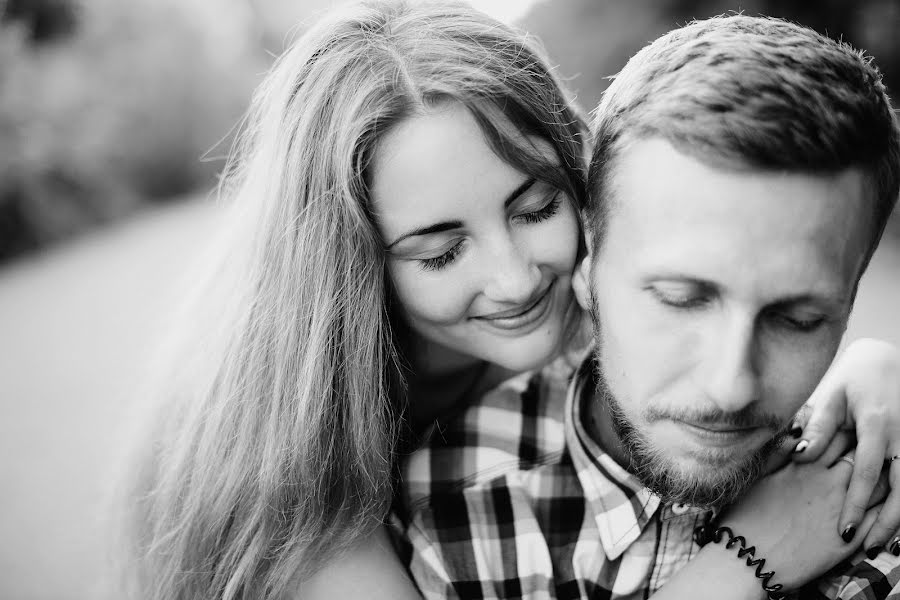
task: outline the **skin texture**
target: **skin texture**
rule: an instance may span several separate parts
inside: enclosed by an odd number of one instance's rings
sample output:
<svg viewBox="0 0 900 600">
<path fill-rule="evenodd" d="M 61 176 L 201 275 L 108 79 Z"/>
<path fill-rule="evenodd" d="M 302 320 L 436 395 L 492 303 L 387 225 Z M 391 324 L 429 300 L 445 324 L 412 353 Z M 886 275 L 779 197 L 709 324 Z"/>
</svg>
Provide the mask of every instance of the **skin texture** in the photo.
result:
<svg viewBox="0 0 900 600">
<path fill-rule="evenodd" d="M 900 351 L 894 346 L 883 341 L 863 338 L 852 342 L 829 370 L 807 404 L 811 407 L 798 421 L 803 437 L 809 444 L 804 452 L 792 454 L 794 461 L 800 463 L 815 461 L 822 455 L 836 431 L 844 426 L 856 432 L 857 444 L 854 450 L 855 464 L 837 530 L 840 534 L 861 522 L 873 488 L 886 469 L 892 493 L 887 498 L 863 544 L 867 550 L 882 547 L 889 550 L 898 536 L 897 525 L 900 520 L 900 475 L 900 460 L 891 461 L 885 470 L 884 459 L 900 454 L 900 441 L 897 437 L 900 427 Z"/>
<path fill-rule="evenodd" d="M 566 313 L 572 307 L 571 282 L 580 236 L 577 215 L 568 197 L 544 182 L 534 181 L 502 160 L 491 150 L 472 115 L 460 104 L 450 102 L 429 109 L 422 115 L 411 117 L 386 135 L 375 154 L 372 192 L 376 221 L 388 250 L 388 269 L 398 298 L 416 338 L 414 359 L 425 372 L 433 373 L 468 364 L 479 358 L 517 372 L 540 366 L 556 355 L 562 342 Z M 440 224 L 441 231 L 420 235 L 404 235 Z M 534 144 L 552 155 L 540 142 Z"/>
<path fill-rule="evenodd" d="M 789 420 L 809 396 L 831 362 L 845 328 L 867 240 L 865 219 L 867 198 L 861 174 L 853 169 L 831 177 L 730 170 L 710 167 L 659 139 L 636 141 L 620 155 L 608 232 L 597 260 L 587 257 L 579 268 L 576 292 L 583 307 L 593 309 L 602 326 L 598 334 L 598 355 L 607 386 L 627 419 L 650 447 L 655 469 L 665 469 L 695 486 L 717 487 L 726 473 L 737 470 Z M 607 403 L 597 402 L 594 409 L 602 444 L 625 465 L 628 455 L 612 427 Z M 652 165 L 653 177 L 647 177 L 647 165 Z"/>
<path fill-rule="evenodd" d="M 843 329 L 856 270 L 853 261 L 818 260 L 821 253 L 833 250 L 835 244 L 820 246 L 818 235 L 834 226 L 834 219 L 811 219 L 796 207 L 792 222 L 785 215 L 748 227 L 768 207 L 748 204 L 743 212 L 714 211 L 702 203 L 694 211 L 653 220 L 656 208 L 636 201 L 633 216 L 620 206 L 613 221 L 611 237 L 606 248 L 610 298 L 603 297 L 599 283 L 593 291 L 607 303 L 603 316 L 607 329 L 622 335 L 618 346 L 611 372 L 635 390 L 661 391 L 648 397 L 678 400 L 666 408 L 699 398 L 723 411 L 735 411 L 750 403 L 765 402 L 764 411 L 785 422 L 803 402 L 827 366 Z M 856 538 L 849 545 L 820 523 L 837 520 L 851 469 L 846 462 L 834 460 L 847 449 L 848 439 L 839 435 L 824 454 L 807 465 L 791 465 L 762 480 L 752 491 L 752 502 L 737 505 L 725 521 L 744 534 L 753 531 L 753 541 L 771 566 L 790 576 L 778 581 L 794 588 L 851 554 L 874 520 L 876 510 L 865 512 Z M 658 261 L 682 255 L 693 269 L 715 258 L 723 263 L 703 276 L 719 282 L 727 291 L 740 290 L 740 302 L 731 305 L 729 293 L 704 308 L 711 314 L 673 313 L 645 288 L 622 276 L 613 263 L 636 264 L 646 246 L 660 249 Z M 721 544 L 710 544 L 653 597 L 658 600 L 669 598 L 763 598 L 762 589 L 750 570 Z M 388 597 L 416 597 L 397 561 L 385 561 L 374 537 L 346 556 L 343 563 L 316 577 L 321 597 L 367 582 L 366 597 L 389 585 Z M 840 305 L 831 321 L 815 333 L 785 330 L 781 312 L 761 320 L 760 315 L 777 298 L 798 292 L 797 286 L 816 287 L 827 280 L 829 305 Z M 819 202 L 821 189 L 810 181 L 779 177 L 776 182 L 759 182 L 766 191 L 761 200 L 785 208 L 778 187 L 794 201 Z M 674 150 L 663 146 L 635 157 L 660 168 L 653 178 L 635 176 L 633 183 L 647 185 L 660 180 L 661 200 L 674 203 L 678 188 L 673 181 L 663 181 L 663 166 Z M 725 343 L 736 340 L 736 348 L 765 348 L 793 364 L 797 373 L 777 371 L 773 379 L 761 375 L 772 370 L 772 364 L 753 360 Z M 689 465 L 705 455 L 695 441 L 675 430 L 663 430 L 674 448 L 686 441 L 685 462 Z M 718 342 L 709 353 L 692 354 L 664 335 L 689 336 L 694 347 L 707 339 Z M 804 280 L 778 256 L 802 256 L 805 264 L 819 267 L 813 276 Z M 581 264 L 574 283 L 580 301 L 589 302 L 586 284 L 592 262 Z M 628 335 L 637 327 L 646 328 L 649 342 L 663 343 L 659 355 Z M 718 204 L 721 198 L 754 202 L 754 198 L 740 198 L 715 187 L 715 176 L 705 188 Z M 748 342 L 741 324 L 750 318 L 761 323 L 758 342 Z M 805 303 L 787 307 L 788 317 L 808 319 L 815 310 Z M 689 175 L 690 159 L 676 156 L 668 175 Z M 797 234 L 797 220 L 816 231 L 794 245 L 782 245 Z M 756 237 L 741 241 L 748 234 L 773 238 L 770 253 L 758 253 Z M 772 433 L 768 431 L 751 434 L 742 448 L 757 446 Z M 746 261 L 761 271 L 732 269 L 730 260 Z M 676 231 L 666 239 L 657 228 L 631 239 L 652 225 Z M 853 176 L 837 188 L 853 196 Z M 706 239 L 697 256 L 689 252 L 694 241 Z M 712 451 L 727 462 L 731 454 L 717 447 Z M 745 252 L 773 259 L 748 261 Z M 649 311 L 633 321 L 628 315 L 631 311 Z M 680 281 L 666 288 L 672 294 L 684 285 Z M 791 564 L 796 555 L 803 553 L 804 564 Z M 719 237 L 714 230 L 736 222 Z M 785 489 L 803 490 L 803 494 L 784 494 Z M 835 296 L 846 297 L 847 303 L 834 303 Z M 853 239 L 847 239 L 848 255 L 853 249 Z M 699 202 L 701 198 L 692 192 L 687 198 Z M 365 572 L 365 578 L 342 576 Z M 843 220 L 842 202 L 835 202 Z M 648 364 L 646 359 L 658 357 L 659 362 Z M 653 195 L 640 193 L 647 202 Z M 365 568 L 377 561 L 378 569 Z M 780 226 L 783 236 L 773 236 Z M 785 535 L 790 530 L 804 535 Z M 633 362 L 618 362 L 625 356 Z"/>
<path fill-rule="evenodd" d="M 819 527 L 823 522 L 836 522 L 850 475 L 850 465 L 842 461 L 834 463 L 834 458 L 848 446 L 845 438 L 828 444 L 835 432 L 818 416 L 834 410 L 833 398 L 842 398 L 857 411 L 875 399 L 873 410 L 884 405 L 884 400 L 896 387 L 874 393 L 870 385 L 876 385 L 886 368 L 890 370 L 900 364 L 894 348 L 872 347 L 871 343 L 858 342 L 850 345 L 833 367 L 814 395 L 824 398 L 813 409 L 813 418 L 823 424 L 817 431 L 805 431 L 803 435 L 821 446 L 815 457 L 809 456 L 810 465 L 792 465 L 763 480 L 750 492 L 754 494 L 752 505 L 740 504 L 731 511 L 728 522 L 738 531 L 754 532 L 754 542 L 768 558 L 768 564 L 790 574 L 791 578 L 781 582 L 791 585 L 811 579 L 839 560 L 852 554 L 873 523 L 878 509 L 860 511 L 856 537 L 849 543 L 844 543 L 831 527 Z M 635 365 L 641 366 L 640 377 L 635 378 L 635 385 L 645 380 L 659 383 L 663 391 L 668 390 L 667 382 L 680 382 L 689 389 L 701 389 L 704 395 L 686 394 L 691 399 L 700 397 L 712 405 L 716 390 L 728 392 L 730 380 L 739 384 L 736 392 L 722 395 L 724 410 L 732 410 L 742 405 L 740 389 L 757 389 L 770 390 L 774 395 L 748 394 L 744 398 L 757 396 L 756 401 L 767 397 L 765 412 L 777 415 L 779 421 L 788 419 L 791 413 L 805 400 L 811 389 L 827 366 L 842 331 L 849 305 L 842 305 L 833 321 L 816 334 L 782 331 L 781 317 L 773 318 L 774 322 L 753 319 L 767 324 L 760 332 L 766 334 L 760 341 L 774 342 L 774 349 L 795 351 L 813 348 L 817 356 L 801 359 L 791 358 L 795 370 L 808 369 L 812 371 L 800 377 L 800 373 L 788 373 L 783 383 L 781 374 L 773 382 L 752 374 L 755 370 L 742 368 L 741 352 L 726 354 L 727 347 L 717 346 L 709 355 L 722 360 L 710 363 L 698 360 L 704 355 L 687 355 L 682 349 L 673 355 L 663 355 L 655 366 L 642 361 L 640 356 L 653 357 L 653 349 L 637 346 L 622 348 L 634 352 Z M 364 591 L 365 597 L 382 598 L 418 597 L 416 590 L 408 580 L 402 566 L 390 550 L 382 533 L 367 540 L 361 540 L 360 544 L 313 578 L 298 598 L 332 598 L 336 595 L 352 597 Z M 514 232 L 518 236 L 524 236 L 523 227 L 499 209 L 503 201 L 497 201 L 495 196 L 504 197 L 506 189 L 514 189 L 523 176 L 500 161 L 494 162 L 491 170 L 472 172 L 470 183 L 459 173 L 443 188 L 439 186 L 429 187 L 425 183 L 439 181 L 443 171 L 431 169 L 428 162 L 417 164 L 397 162 L 398 173 L 411 182 L 419 172 L 426 173 L 419 190 L 448 190 L 447 212 L 421 222 L 407 222 L 404 228 L 414 228 L 431 224 L 436 219 L 461 220 L 479 218 L 492 219 L 495 228 Z M 719 543 L 708 546 L 665 586 L 654 595 L 655 600 L 670 598 L 763 598 L 759 583 L 745 566 Z M 413 258 L 392 257 L 390 261 L 391 273 L 398 290 L 406 290 L 410 299 L 430 296 L 429 286 L 444 286 L 444 278 L 456 277 L 453 286 L 469 285 L 463 278 L 479 276 L 481 262 L 494 260 L 483 255 L 473 260 L 475 265 L 450 263 L 446 271 L 422 271 Z M 772 272 L 757 273 L 750 288 L 751 293 L 744 294 L 743 301 L 733 305 L 733 311 L 713 311 L 705 317 L 713 319 L 715 335 L 708 335 L 724 345 L 726 340 L 741 339 L 741 335 L 720 339 L 722 321 L 727 325 L 736 314 L 738 323 L 750 313 L 755 314 L 771 303 L 769 285 L 779 281 L 783 287 L 790 287 L 802 280 L 789 268 L 790 276 L 776 278 Z M 619 322 L 612 325 L 622 325 L 646 327 L 657 336 L 664 334 L 667 327 L 673 327 L 672 334 L 691 335 L 695 340 L 704 341 L 705 320 L 682 327 L 682 319 L 665 312 L 670 309 L 659 304 L 658 298 L 650 293 L 650 297 L 636 298 L 630 307 L 627 301 L 613 307 L 621 311 L 650 310 L 659 318 L 674 319 L 674 323 L 654 323 L 648 320 L 628 321 L 613 309 L 607 318 L 617 318 Z M 751 231 L 746 227 L 759 212 L 748 208 L 749 215 L 740 214 L 736 221 L 741 224 L 736 233 L 731 230 L 717 238 L 714 231 L 694 234 L 685 214 L 660 219 L 660 225 L 678 226 L 679 239 L 694 241 L 705 239 L 716 252 L 699 251 L 703 259 L 718 258 L 727 263 L 722 246 L 727 249 L 743 235 Z M 635 167 L 635 180 L 646 185 L 660 182 L 659 188 L 666 193 L 662 200 L 674 202 L 674 187 L 671 182 L 663 182 L 665 159 L 670 149 L 658 148 L 663 157 L 650 152 L 638 158 L 653 161 L 654 177 L 646 177 L 646 170 Z M 450 132 L 437 127 L 429 132 L 436 140 L 444 140 L 443 135 L 458 134 L 467 125 L 467 114 L 457 111 L 441 115 L 446 121 L 436 117 L 429 125 L 447 125 Z M 385 187 L 377 188 L 380 182 L 376 179 L 376 201 L 383 233 L 389 242 L 391 235 L 402 235 L 404 229 L 388 227 L 394 217 L 387 205 L 394 198 L 384 195 Z M 854 267 L 829 261 L 822 261 L 830 279 L 836 280 L 835 289 L 853 288 L 847 283 L 855 277 Z M 755 182 L 768 192 L 762 198 L 769 197 L 768 190 L 786 186 L 791 200 L 809 198 L 795 193 L 808 185 L 809 181 L 778 177 L 771 182 Z M 591 264 L 589 260 L 580 264 L 574 282 L 581 301 L 588 301 L 586 283 Z M 457 347 L 451 324 L 445 332 L 441 327 L 420 330 L 422 337 L 447 334 L 442 340 L 462 355 L 463 351 Z M 657 209 L 642 204 L 643 208 L 635 216 L 637 224 L 626 224 L 622 234 L 632 235 L 638 231 L 637 226 L 651 221 L 649 212 Z M 690 365 L 707 365 L 702 371 L 689 371 L 690 377 L 683 381 L 677 377 L 684 371 L 669 370 L 669 363 L 678 363 L 683 358 Z M 396 216 L 406 218 L 413 216 L 416 210 L 428 208 L 422 197 L 405 206 L 397 204 Z M 474 182 L 484 185 L 493 183 L 496 169 L 506 171 L 507 177 L 501 179 L 494 194 L 484 196 Z M 485 206 L 494 207 L 486 216 L 472 217 L 464 210 L 472 196 L 486 199 L 472 210 L 479 215 Z M 806 305 L 790 307 L 789 317 L 808 319 L 815 311 Z M 477 222 L 459 229 L 461 239 L 471 243 L 479 230 Z M 777 225 L 789 225 L 777 219 L 774 224 L 760 222 L 755 233 L 767 238 Z M 615 260 L 629 264 L 638 255 L 628 250 L 630 242 L 623 241 L 624 248 Z M 797 248 L 782 248 L 763 255 L 753 248 L 754 259 L 747 263 L 756 266 L 757 254 L 772 257 L 784 252 L 793 253 Z M 727 264 L 713 274 L 724 279 L 743 272 L 739 269 L 732 269 Z M 497 160 L 487 147 L 475 143 L 474 148 L 487 153 L 481 156 L 478 163 Z M 458 139 L 455 143 L 443 143 L 434 151 L 441 150 L 449 153 L 461 144 Z M 670 175 L 684 174 L 687 165 L 678 162 L 668 171 Z M 386 166 L 386 158 L 402 159 L 400 155 L 390 155 L 391 147 L 387 145 L 387 152 L 380 158 L 382 167 Z M 486 340 L 478 352 L 493 352 L 491 338 L 477 338 Z M 786 501 L 784 489 L 804 489 L 808 495 L 792 494 Z M 853 176 L 842 182 L 849 196 L 853 196 Z M 662 379 L 646 380 L 652 374 L 651 366 L 661 369 Z M 790 564 L 794 556 L 802 552 L 806 561 L 801 565 Z M 458 159 L 463 163 L 476 152 L 468 148 Z M 662 257 L 677 256 L 662 242 Z M 481 142 L 480 133 L 473 128 L 468 140 Z M 628 292 L 639 297 L 647 291 L 641 286 Z M 747 441 L 750 446 L 757 444 L 764 435 L 760 434 Z M 576 232 L 562 232 L 563 237 L 577 235 L 577 224 L 569 224 Z M 657 233 L 646 234 L 646 243 L 656 242 Z M 820 247 L 813 243 L 807 251 L 817 256 Z M 717 177 L 713 177 L 701 189 L 710 190 Z M 784 536 L 785 532 L 793 529 L 805 535 Z M 703 208 L 698 215 L 707 217 L 715 213 Z M 420 148 L 409 159 L 424 156 L 424 149 Z M 453 190 L 466 189 L 468 193 L 453 197 Z M 451 165 L 451 161 L 438 156 L 441 166 Z M 839 250 L 835 242 L 827 245 L 828 252 Z M 432 326 L 428 319 L 413 321 L 414 327 L 419 323 Z M 798 229 L 785 227 L 785 234 L 795 235 Z M 752 250 L 737 244 L 733 252 Z M 472 302 L 482 302 L 481 294 L 475 293 Z M 452 273 L 457 266 L 466 269 L 463 274 Z M 878 500 L 884 495 L 883 486 L 873 499 Z M 701 379 L 699 373 L 722 376 Z M 464 334 L 458 339 L 469 344 L 470 338 Z M 684 318 L 700 318 L 702 314 L 687 314 Z M 446 241 L 436 240 L 435 245 L 442 248 Z M 715 382 L 700 388 L 699 381 Z M 715 228 L 714 223 L 701 221 L 705 226 Z M 733 260 L 746 261 L 746 256 L 736 256 Z M 443 348 L 442 354 L 451 356 L 449 348 Z M 691 265 L 702 264 L 688 256 Z M 676 428 L 673 441 L 677 443 L 679 434 Z M 819 433 L 826 437 L 824 445 L 818 437 Z M 440 293 L 435 293 L 436 302 L 442 301 Z M 722 196 L 725 200 L 734 198 L 730 193 Z M 402 150 L 408 146 L 397 145 L 394 150 Z M 454 289 L 441 287 L 442 294 Z M 623 217 L 620 206 L 615 217 Z M 622 221 L 614 221 L 615 232 Z M 454 124 L 454 115 L 463 125 Z M 807 338 L 820 336 L 815 343 Z M 770 381 L 767 389 L 760 381 Z M 804 215 L 804 226 L 811 226 Z M 847 237 L 845 244 L 856 243 Z M 805 281 L 820 281 L 818 276 Z M 780 270 L 787 267 L 779 260 Z M 627 330 L 621 330 L 627 342 Z M 611 244 L 604 251 L 615 250 Z M 452 240 L 458 232 L 448 234 Z M 465 259 L 465 253 L 460 253 L 459 259 Z M 403 277 L 409 278 L 407 284 L 403 284 Z M 812 554 L 808 548 L 814 548 L 818 551 Z M 417 398 L 432 397 L 415 395 L 413 401 Z M 439 354 L 432 349 L 432 356 Z M 820 191 L 816 188 L 816 200 Z M 778 287 L 779 294 L 785 290 Z M 475 170 L 478 165 L 469 165 Z M 811 236 L 813 242 L 819 238 Z"/>
</svg>

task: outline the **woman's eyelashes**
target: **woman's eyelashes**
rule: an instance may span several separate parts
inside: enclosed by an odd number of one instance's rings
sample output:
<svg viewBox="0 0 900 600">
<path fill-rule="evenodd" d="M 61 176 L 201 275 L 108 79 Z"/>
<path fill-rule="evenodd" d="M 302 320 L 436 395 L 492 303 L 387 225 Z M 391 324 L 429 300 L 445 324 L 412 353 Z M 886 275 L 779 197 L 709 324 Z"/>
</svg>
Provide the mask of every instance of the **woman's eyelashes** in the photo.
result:
<svg viewBox="0 0 900 600">
<path fill-rule="evenodd" d="M 461 240 L 444 253 L 436 257 L 424 259 L 420 259 L 419 262 L 423 270 L 432 271 L 442 269 L 455 260 L 462 250 L 463 241 Z"/>
<path fill-rule="evenodd" d="M 547 220 L 558 214 L 562 201 L 561 194 L 557 190 L 546 203 L 536 210 L 518 213 L 512 216 L 512 220 L 528 224 L 536 224 Z M 422 269 L 426 271 L 434 271 L 443 269 L 452 263 L 460 254 L 463 248 L 464 240 L 460 240 L 440 256 L 417 259 Z"/>
<path fill-rule="evenodd" d="M 549 219 L 558 213 L 562 201 L 560 197 L 560 193 L 556 192 L 547 203 L 537 210 L 529 212 L 525 212 L 517 215 L 513 218 L 518 218 L 527 223 L 537 223 Z"/>
</svg>

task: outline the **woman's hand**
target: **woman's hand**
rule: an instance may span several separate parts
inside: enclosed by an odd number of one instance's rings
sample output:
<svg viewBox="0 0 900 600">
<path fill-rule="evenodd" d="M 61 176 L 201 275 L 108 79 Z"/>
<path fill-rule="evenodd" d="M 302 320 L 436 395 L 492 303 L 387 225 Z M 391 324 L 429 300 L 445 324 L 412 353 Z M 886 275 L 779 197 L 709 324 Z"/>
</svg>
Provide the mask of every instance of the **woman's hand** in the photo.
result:
<svg viewBox="0 0 900 600">
<path fill-rule="evenodd" d="M 859 529 L 870 496 L 887 460 L 900 455 L 900 349 L 886 342 L 870 339 L 860 339 L 851 343 L 835 361 L 810 398 L 807 409 L 799 414 L 796 422 L 802 429 L 802 437 L 793 456 L 795 461 L 801 463 L 817 460 L 829 445 L 831 439 L 840 428 L 855 430 L 857 442 L 853 472 L 838 524 L 838 533 L 849 537 L 854 528 Z M 890 461 L 889 472 L 890 493 L 875 523 L 866 535 L 864 546 L 872 558 L 884 545 L 896 555 L 900 555 L 900 542 L 894 543 L 900 535 L 900 458 Z"/>
<path fill-rule="evenodd" d="M 744 497 L 720 516 L 720 524 L 731 528 L 735 535 L 745 536 L 748 546 L 756 546 L 756 558 L 765 558 L 764 571 L 775 570 L 776 575 L 769 584 L 781 583 L 786 591 L 795 589 L 809 582 L 854 553 L 876 520 L 880 506 L 876 506 L 888 491 L 883 478 L 874 488 L 874 493 L 859 519 L 855 535 L 845 542 L 822 524 L 835 521 L 839 516 L 853 468 L 850 460 L 842 458 L 853 443 L 849 435 L 839 432 L 817 460 L 805 463 L 791 463 L 758 481 Z M 723 551 L 727 535 L 720 543 L 707 545 L 703 551 Z M 752 576 L 752 570 L 736 557 L 737 547 L 726 551 Z"/>
</svg>

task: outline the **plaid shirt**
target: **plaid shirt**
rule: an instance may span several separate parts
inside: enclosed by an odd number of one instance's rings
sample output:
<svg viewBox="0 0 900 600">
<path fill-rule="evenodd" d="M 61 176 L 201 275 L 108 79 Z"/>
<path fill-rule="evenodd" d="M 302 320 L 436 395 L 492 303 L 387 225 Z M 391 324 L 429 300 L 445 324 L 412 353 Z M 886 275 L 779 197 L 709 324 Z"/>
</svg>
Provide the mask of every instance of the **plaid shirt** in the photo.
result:
<svg viewBox="0 0 900 600">
<path fill-rule="evenodd" d="M 708 510 L 662 503 L 594 443 L 585 432 L 580 414 L 583 392 L 592 393 L 590 361 L 586 361 L 573 378 L 573 369 L 560 360 L 539 372 L 522 374 L 493 390 L 451 422 L 436 424 L 423 447 L 403 465 L 402 526 L 411 546 L 410 570 L 425 598 L 643 599 L 651 595 L 700 550 L 692 538 L 693 530 L 711 516 Z M 900 560 L 884 552 L 873 561 L 857 559 L 857 565 L 830 574 L 802 593 L 803 598 L 886 599 L 900 600 Z"/>
</svg>

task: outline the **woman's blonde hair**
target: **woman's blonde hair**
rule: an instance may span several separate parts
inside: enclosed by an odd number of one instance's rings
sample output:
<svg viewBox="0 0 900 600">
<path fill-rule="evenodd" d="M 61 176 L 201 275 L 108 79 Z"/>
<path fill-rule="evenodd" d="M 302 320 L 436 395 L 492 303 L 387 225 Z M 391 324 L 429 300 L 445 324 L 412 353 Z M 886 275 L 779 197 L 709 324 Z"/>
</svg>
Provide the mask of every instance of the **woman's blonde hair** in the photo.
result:
<svg viewBox="0 0 900 600">
<path fill-rule="evenodd" d="M 372 222 L 366 170 L 380 138 L 398 122 L 436 102 L 459 101 L 473 112 L 493 149 L 510 164 L 564 189 L 580 206 L 584 201 L 584 121 L 571 105 L 532 39 L 464 5 L 444 2 L 371 1 L 332 14 L 310 29 L 277 61 L 257 92 L 219 190 L 229 207 L 213 268 L 206 268 L 188 315 L 164 400 L 134 472 L 127 522 L 132 592 L 138 597 L 167 600 L 282 597 L 291 585 L 379 524 L 390 508 L 394 452 L 401 433 L 403 384 L 400 344 L 392 322 L 382 243 Z M 527 136 L 542 138 L 552 145 L 559 162 L 548 162 L 523 135 L 511 135 L 509 125 Z"/>
</svg>

